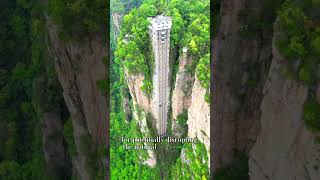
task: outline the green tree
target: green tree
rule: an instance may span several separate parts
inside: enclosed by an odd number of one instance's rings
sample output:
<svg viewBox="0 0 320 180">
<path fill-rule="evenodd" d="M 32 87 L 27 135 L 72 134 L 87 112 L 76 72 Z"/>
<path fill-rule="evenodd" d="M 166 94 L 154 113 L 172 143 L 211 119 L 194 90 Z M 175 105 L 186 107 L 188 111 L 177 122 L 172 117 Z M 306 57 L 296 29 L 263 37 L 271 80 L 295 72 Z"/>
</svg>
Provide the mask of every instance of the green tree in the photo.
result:
<svg viewBox="0 0 320 180">
<path fill-rule="evenodd" d="M 120 0 L 112 0 L 110 5 L 111 9 L 111 10 L 113 13 L 117 13 L 121 14 L 125 13 L 124 5 L 123 4 Z"/>
<path fill-rule="evenodd" d="M 307 101 L 304 105 L 304 110 L 303 108 L 304 115 L 303 117 L 305 122 L 307 126 L 311 131 L 318 132 L 320 131 L 320 122 L 319 124 L 320 116 L 320 103 L 315 100 L 307 100 Z"/>
<path fill-rule="evenodd" d="M 48 12 L 56 24 L 60 27 L 60 31 L 62 35 L 61 37 L 70 37 L 79 39 L 84 35 L 89 33 L 106 32 L 107 23 L 106 18 L 108 14 L 109 1 L 99 0 L 52 0 L 48 2 Z"/>
<path fill-rule="evenodd" d="M 172 16 L 172 20 L 171 35 L 171 40 L 175 46 L 179 44 L 182 37 L 183 30 L 185 25 L 185 23 L 178 9 L 174 8 L 169 12 L 169 16 Z"/>
<path fill-rule="evenodd" d="M 2 161 L 0 164 L 0 177 L 1 179 L 12 180 L 21 180 L 22 178 L 22 174 L 20 165 L 17 162 L 13 161 Z"/>
<path fill-rule="evenodd" d="M 198 64 L 197 67 L 197 71 L 196 75 L 202 86 L 203 87 L 206 89 L 209 89 L 210 81 L 210 54 L 206 54 L 203 58 L 200 59 Z"/>
<path fill-rule="evenodd" d="M 199 179 L 208 180 L 209 178 L 208 160 L 207 151 L 205 147 L 202 143 L 198 141 L 198 142 L 194 144 L 186 143 L 183 146 L 182 152 L 183 151 L 184 151 L 185 157 L 185 161 L 182 161 L 181 158 L 178 158 L 175 165 L 172 167 L 171 172 L 171 178 L 174 179 L 181 179 L 185 180 L 190 179 Z"/>
</svg>

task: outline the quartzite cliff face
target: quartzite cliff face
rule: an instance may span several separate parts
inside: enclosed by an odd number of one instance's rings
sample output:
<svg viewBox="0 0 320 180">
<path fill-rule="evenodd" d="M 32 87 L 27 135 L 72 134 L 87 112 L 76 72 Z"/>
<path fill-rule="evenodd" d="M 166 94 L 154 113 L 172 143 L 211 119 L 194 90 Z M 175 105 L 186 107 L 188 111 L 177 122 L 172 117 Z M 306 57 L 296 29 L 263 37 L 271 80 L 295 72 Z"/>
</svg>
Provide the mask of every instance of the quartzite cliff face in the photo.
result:
<svg viewBox="0 0 320 180">
<path fill-rule="evenodd" d="M 183 53 L 179 58 L 179 67 L 178 71 L 176 75 L 176 80 L 174 86 L 174 88 L 172 94 L 172 110 L 173 124 L 172 129 L 173 127 L 173 132 L 176 132 L 178 124 L 176 120 L 178 115 L 189 109 L 191 103 L 191 99 L 192 87 L 194 82 L 194 78 L 190 75 L 191 74 L 186 72 L 186 67 L 191 64 L 192 60 L 192 58 L 188 56 L 187 49 L 188 48 L 184 48 L 184 52 Z"/>
<path fill-rule="evenodd" d="M 114 13 L 113 11 L 112 16 L 112 24 L 110 25 L 113 25 L 113 37 L 115 41 L 118 37 L 120 33 L 120 27 L 122 23 L 123 15 L 124 14 L 118 13 Z"/>
<path fill-rule="evenodd" d="M 105 95 L 100 91 L 98 89 L 96 81 L 106 79 L 106 73 L 107 71 L 103 61 L 108 49 L 106 41 L 98 35 L 85 37 L 79 42 L 75 40 L 71 40 L 68 42 L 63 41 L 59 38 L 57 28 L 48 20 L 47 25 L 48 27 L 52 53 L 55 61 L 55 68 L 57 72 L 58 78 L 63 90 L 63 94 L 65 102 L 70 113 L 74 130 L 74 137 L 78 155 L 73 159 L 75 167 L 80 178 L 81 179 L 90 179 L 92 175 L 90 173 L 90 168 L 94 168 L 89 165 L 88 164 L 90 160 L 89 153 L 97 150 L 98 145 L 105 146 L 108 138 L 107 137 L 107 103 Z M 87 144 L 89 144 L 88 150 L 85 152 L 82 147 Z M 100 164 L 105 161 L 101 159 L 101 163 L 96 162 Z"/>
<path fill-rule="evenodd" d="M 261 11 L 258 1 L 251 2 L 247 1 L 232 1 L 221 1 L 221 22 L 215 42 L 214 53 L 215 62 L 213 74 L 214 83 L 213 88 L 213 125 L 212 129 L 213 133 L 214 160 L 214 168 L 224 167 L 232 162 L 236 151 L 248 151 L 255 141 L 257 134 L 260 130 L 260 125 L 259 121 L 260 113 L 260 105 L 262 97 L 262 90 L 266 77 L 267 69 L 270 63 L 271 53 L 269 39 L 261 37 L 253 38 L 244 38 L 239 35 L 239 31 L 241 24 L 239 21 L 239 14 L 241 10 L 245 8 L 245 5 L 256 10 L 257 12 Z M 254 75 L 256 84 L 249 85 L 250 77 Z"/>
<path fill-rule="evenodd" d="M 125 69 L 125 75 L 130 94 L 132 101 L 133 106 L 131 110 L 133 115 L 134 120 L 136 120 L 140 128 L 141 133 L 146 137 L 149 137 L 150 133 L 150 129 L 149 131 L 147 124 L 146 115 L 149 111 L 151 114 L 152 110 L 151 112 L 150 100 L 141 89 L 141 87 L 143 84 L 144 76 L 143 74 L 129 75 L 127 71 Z M 151 167 L 155 166 L 156 162 L 156 158 L 155 153 L 152 149 L 147 151 L 150 158 L 147 159 L 143 162 Z M 137 112 L 141 111 L 141 113 Z M 130 119 L 131 120 L 126 120 L 128 121 L 132 120 Z"/>
<path fill-rule="evenodd" d="M 188 128 L 188 137 L 197 138 L 198 138 L 200 142 L 204 143 L 208 151 L 208 157 L 210 154 L 210 104 L 206 102 L 204 97 L 206 93 L 206 89 L 205 89 L 201 86 L 200 82 L 196 77 L 195 82 L 192 91 L 191 100 L 191 104 L 188 110 L 188 122 L 187 120 Z"/>
<path fill-rule="evenodd" d="M 289 180 L 293 179 L 306 180 L 313 180 L 320 179 L 320 173 L 318 169 L 320 153 L 320 146 L 316 141 L 315 137 L 305 126 L 303 118 L 303 106 L 308 94 L 308 87 L 302 83 L 289 78 L 283 73 L 287 61 L 280 55 L 276 48 L 275 43 L 278 32 L 275 31 L 273 43 L 273 57 L 271 66 L 268 74 L 268 78 L 263 91 L 264 97 L 261 106 L 261 115 L 260 119 L 261 125 L 261 130 L 255 144 L 250 153 L 250 176 L 252 180 Z"/>
<path fill-rule="evenodd" d="M 183 48 L 183 52 L 179 58 L 179 66 L 174 87 L 172 94 L 172 108 L 173 124 L 172 129 L 175 135 L 180 136 L 181 134 L 177 120 L 177 116 L 182 113 L 187 112 L 188 119 L 187 122 L 188 129 L 187 136 L 193 138 L 197 138 L 200 142 L 205 144 L 206 148 L 208 151 L 208 157 L 210 154 L 210 104 L 204 100 L 205 95 L 207 90 L 201 86 L 200 82 L 195 75 L 193 76 L 187 72 L 187 66 L 191 64 L 192 60 L 193 60 L 191 56 L 188 57 L 187 48 Z"/>
<path fill-rule="evenodd" d="M 253 8 L 259 16 L 262 10 L 257 1 L 241 1 L 230 0 L 221 2 L 221 22 L 216 39 L 214 54 L 214 63 L 213 117 L 213 139 L 214 145 L 213 168 L 217 169 L 225 167 L 235 159 L 236 152 L 245 152 L 249 157 L 249 174 L 251 180 L 290 180 L 294 179 L 305 180 L 315 180 L 320 178 L 319 167 L 319 144 L 315 143 L 315 137 L 306 127 L 303 120 L 303 107 L 308 94 L 308 87 L 297 81 L 289 78 L 283 73 L 286 60 L 280 56 L 275 46 L 276 37 L 278 33 L 276 29 L 269 37 L 263 35 L 249 38 L 238 35 L 241 24 L 239 20 L 239 13 L 244 8 Z M 256 83 L 252 86 L 246 83 L 250 77 L 251 71 L 250 66 L 254 66 L 257 73 Z"/>
</svg>

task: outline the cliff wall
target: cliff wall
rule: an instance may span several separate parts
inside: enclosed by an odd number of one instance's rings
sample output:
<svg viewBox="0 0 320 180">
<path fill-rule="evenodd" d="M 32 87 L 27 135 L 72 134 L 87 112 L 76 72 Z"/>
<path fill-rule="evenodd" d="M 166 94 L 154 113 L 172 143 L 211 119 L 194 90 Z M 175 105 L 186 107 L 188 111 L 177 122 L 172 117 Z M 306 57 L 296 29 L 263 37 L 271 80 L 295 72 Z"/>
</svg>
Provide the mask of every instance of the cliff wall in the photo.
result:
<svg viewBox="0 0 320 180">
<path fill-rule="evenodd" d="M 191 100 L 191 104 L 188 110 L 188 122 L 187 120 L 188 128 L 188 137 L 192 137 L 193 138 L 197 137 L 198 138 L 200 142 L 204 143 L 209 153 L 210 151 L 210 104 L 206 102 L 204 97 L 206 93 L 206 89 L 202 88 L 199 81 L 196 77 L 195 82 L 192 91 Z"/>
<path fill-rule="evenodd" d="M 118 40 L 117 39 L 120 33 L 120 27 L 122 23 L 123 15 L 124 14 L 116 13 L 112 13 L 112 23 L 113 27 L 112 31 L 114 40 Z"/>
<path fill-rule="evenodd" d="M 230 164 L 234 159 L 235 153 L 239 151 L 248 151 L 255 141 L 257 135 L 260 130 L 260 125 L 259 121 L 260 115 L 260 111 L 259 106 L 262 99 L 262 90 L 266 77 L 266 73 L 269 66 L 271 57 L 270 42 L 268 38 L 261 35 L 249 38 L 241 36 L 239 32 L 242 25 L 239 21 L 239 13 L 245 8 L 253 9 L 258 15 L 261 10 L 258 1 L 231 1 L 221 1 L 221 7 L 220 11 L 221 17 L 221 21 L 215 41 L 217 42 L 213 53 L 216 60 L 213 75 L 214 82 L 213 91 L 213 125 L 212 129 L 213 133 L 214 160 L 214 168 L 219 168 Z"/>
<path fill-rule="evenodd" d="M 255 180 L 289 180 L 293 179 L 306 180 L 315 180 L 320 178 L 320 174 L 318 170 L 320 152 L 319 154 L 320 145 L 316 142 L 316 138 L 306 127 L 303 118 L 303 107 L 308 95 L 308 87 L 302 83 L 289 78 L 284 72 L 287 62 L 279 53 L 275 45 L 278 32 L 275 31 L 273 45 L 273 57 L 271 66 L 268 74 L 268 78 L 263 91 L 264 97 L 261 106 L 261 130 L 255 144 L 250 153 L 250 179 Z"/>
<path fill-rule="evenodd" d="M 258 18 L 263 16 L 264 10 L 257 1 L 229 1 L 221 1 L 221 20 L 214 49 L 213 94 L 213 122 L 212 126 L 214 155 L 213 162 L 214 169 L 228 167 L 236 158 L 237 152 L 243 152 L 249 156 L 249 174 L 251 180 L 264 180 L 319 179 L 320 174 L 318 170 L 319 162 L 319 145 L 316 141 L 316 135 L 308 130 L 303 119 L 303 111 L 310 87 L 294 78 L 290 78 L 285 72 L 288 60 L 281 56 L 278 51 L 276 46 L 279 29 L 273 28 L 272 32 L 267 32 L 266 28 L 255 34 L 248 36 L 242 32 L 249 26 L 240 20 L 244 12 L 253 12 Z M 276 20 L 271 18 L 270 24 L 272 28 Z"/>
<path fill-rule="evenodd" d="M 49 32 L 51 51 L 55 61 L 55 67 L 59 81 L 62 87 L 64 99 L 70 113 L 74 130 L 74 138 L 78 154 L 74 159 L 75 163 L 74 164 L 81 179 L 90 179 L 94 175 L 91 173 L 94 167 L 89 165 L 92 152 L 97 151 L 99 145 L 105 146 L 107 139 L 107 104 L 106 98 L 103 92 L 99 91 L 97 85 L 97 81 L 106 79 L 106 73 L 107 71 L 103 61 L 108 49 L 106 41 L 100 38 L 104 36 L 95 35 L 86 37 L 80 41 L 75 40 L 63 41 L 60 37 L 56 26 L 48 20 L 47 23 L 47 28 Z"/>
<path fill-rule="evenodd" d="M 176 75 L 176 80 L 174 86 L 174 88 L 172 94 L 172 115 L 174 122 L 173 130 L 175 128 L 175 124 L 177 124 L 176 119 L 179 114 L 183 113 L 183 111 L 188 109 L 191 103 L 191 95 L 192 91 L 191 91 L 194 81 L 194 77 L 193 77 L 186 71 L 186 67 L 191 64 L 192 60 L 192 58 L 188 56 L 187 52 L 184 52 L 179 58 L 179 66 L 178 71 Z"/>
</svg>

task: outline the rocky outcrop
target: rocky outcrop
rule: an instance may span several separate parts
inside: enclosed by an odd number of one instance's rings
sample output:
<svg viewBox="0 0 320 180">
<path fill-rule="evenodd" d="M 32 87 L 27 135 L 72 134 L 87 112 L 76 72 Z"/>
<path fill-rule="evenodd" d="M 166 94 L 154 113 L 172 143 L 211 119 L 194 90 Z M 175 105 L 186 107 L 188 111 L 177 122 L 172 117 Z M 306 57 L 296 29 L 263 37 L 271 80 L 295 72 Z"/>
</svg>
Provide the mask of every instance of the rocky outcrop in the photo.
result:
<svg viewBox="0 0 320 180">
<path fill-rule="evenodd" d="M 290 78 L 285 75 L 286 60 L 278 54 L 275 44 L 279 32 L 273 33 L 273 39 L 266 37 L 262 34 L 249 38 L 240 36 L 238 32 L 242 25 L 239 21 L 239 12 L 244 8 L 250 8 L 258 14 L 262 11 L 257 1 L 222 1 L 221 14 L 221 24 L 216 38 L 217 42 L 214 51 L 214 66 L 213 77 L 214 81 L 213 92 L 213 129 L 213 165 L 214 169 L 225 167 L 234 160 L 236 152 L 241 151 L 249 155 L 249 174 L 251 180 L 290 180 L 294 179 L 305 180 L 314 180 L 320 178 L 319 166 L 320 148 L 315 135 L 308 131 L 303 121 L 303 107 L 308 95 L 309 88 L 304 84 Z M 257 77 L 255 83 L 248 81 L 252 75 L 252 70 Z"/>
<path fill-rule="evenodd" d="M 133 105 L 132 110 L 133 118 L 135 119 L 139 126 L 139 128 L 141 132 L 144 137 L 151 137 L 150 131 L 147 125 L 146 113 L 151 113 L 152 115 L 152 108 L 151 110 L 150 100 L 141 89 L 142 84 L 143 86 L 144 75 L 142 74 L 130 75 L 126 69 L 125 70 L 125 75 L 131 98 L 132 98 L 132 103 Z M 149 157 L 146 159 L 142 159 L 143 163 L 153 168 L 156 164 L 156 156 L 154 150 L 146 150 L 148 154 Z"/>
<path fill-rule="evenodd" d="M 178 71 L 176 75 L 176 79 L 172 93 L 171 102 L 172 102 L 171 106 L 172 110 L 172 131 L 174 135 L 178 137 L 182 135 L 184 133 L 179 131 L 181 131 L 178 123 L 177 118 L 178 115 L 187 111 L 190 106 L 191 102 L 191 98 L 192 88 L 194 81 L 194 76 L 192 76 L 190 72 L 189 74 L 186 69 L 188 65 L 190 65 L 192 61 L 192 57 L 188 57 L 187 50 L 187 48 L 183 48 L 183 53 L 179 58 L 179 66 Z"/>
<path fill-rule="evenodd" d="M 107 54 L 107 48 L 104 41 L 99 37 L 93 37 L 90 39 L 83 39 L 83 43 L 70 41 L 69 43 L 62 42 L 59 38 L 56 31 L 54 31 L 54 27 L 49 28 L 52 46 L 55 57 L 55 65 L 59 80 L 63 89 L 65 98 L 70 112 L 75 111 L 85 122 L 88 127 L 88 130 L 93 137 L 93 141 L 100 143 L 106 143 L 106 134 L 104 133 L 106 129 L 106 120 L 107 113 L 106 98 L 103 92 L 99 91 L 97 85 L 97 81 L 100 80 L 106 79 L 106 68 L 102 60 Z"/>
<path fill-rule="evenodd" d="M 150 132 L 150 130 L 148 129 L 146 117 L 146 113 L 152 113 L 149 98 L 145 95 L 141 89 L 142 84 L 143 86 L 144 75 L 140 74 L 134 75 L 129 75 L 127 71 L 128 70 L 125 70 L 125 74 L 131 98 L 132 98 L 133 107 L 132 112 L 134 120 L 135 119 L 139 126 L 139 128 L 141 132 L 144 137 L 151 137 Z M 156 164 L 156 156 L 154 151 L 152 150 L 147 150 L 148 156 L 150 156 L 146 159 L 142 159 L 144 163 L 153 168 Z"/>
<path fill-rule="evenodd" d="M 320 173 L 318 167 L 320 164 L 319 160 L 320 154 L 320 145 L 315 142 L 315 136 L 307 130 L 303 120 L 303 105 L 306 100 L 308 93 L 308 88 L 304 84 L 289 78 L 283 73 L 286 66 L 287 61 L 280 56 L 274 44 L 273 49 L 273 58 L 271 67 L 269 71 L 268 78 L 264 88 L 264 97 L 261 106 L 261 130 L 254 146 L 250 154 L 250 180 L 290 180 L 294 179 L 305 180 L 315 180 L 320 179 Z M 273 37 L 276 39 L 277 35 Z"/>
<path fill-rule="evenodd" d="M 45 55 L 43 59 L 45 65 L 45 69 L 34 79 L 33 85 L 34 95 L 32 100 L 35 109 L 40 118 L 42 135 L 42 143 L 46 169 L 46 172 L 53 180 L 58 179 L 70 179 L 72 175 L 72 164 L 71 159 L 67 146 L 69 146 L 66 140 L 64 132 L 64 124 L 69 115 L 62 96 L 62 90 L 56 74 L 51 71 L 54 70 L 54 64 L 49 53 L 47 51 L 43 51 Z M 47 41 L 44 41 L 45 45 L 47 45 Z"/>
<path fill-rule="evenodd" d="M 116 13 L 112 13 L 112 21 L 111 21 L 113 26 L 112 31 L 113 33 L 113 37 L 115 41 L 118 37 L 120 33 L 120 27 L 122 23 L 123 14 Z"/>
<path fill-rule="evenodd" d="M 214 83 L 212 93 L 213 99 L 212 103 L 213 111 L 212 123 L 213 139 L 212 143 L 213 149 L 213 168 L 215 169 L 223 167 L 233 162 L 237 151 L 243 151 L 248 152 L 254 143 L 260 129 L 260 125 L 259 121 L 260 115 L 260 111 L 259 107 L 262 99 L 262 91 L 266 76 L 271 60 L 271 41 L 266 37 L 258 35 L 253 38 L 240 37 L 239 30 L 242 25 L 239 21 L 239 12 L 245 8 L 250 8 L 255 11 L 258 15 L 261 9 L 259 1 L 244 1 L 226 0 L 221 2 L 221 21 L 218 32 L 215 38 L 216 41 L 213 53 L 216 60 L 214 65 L 213 78 Z"/>
<path fill-rule="evenodd" d="M 197 137 L 198 138 L 200 142 L 204 143 L 209 153 L 210 149 L 210 104 L 205 101 L 205 95 L 207 90 L 202 87 L 199 80 L 196 78 L 192 91 L 192 95 L 190 108 L 188 110 L 188 122 L 187 120 L 188 128 L 188 137 L 196 138 Z"/>
<path fill-rule="evenodd" d="M 151 112 L 150 100 L 141 89 L 143 82 L 145 78 L 143 74 L 139 74 L 133 75 L 129 74 L 127 70 L 125 70 L 125 75 L 127 83 L 132 100 L 136 103 L 144 110 L 148 112 Z"/>
<path fill-rule="evenodd" d="M 107 54 L 108 47 L 106 41 L 102 39 L 100 35 L 95 35 L 84 37 L 81 41 L 75 40 L 64 41 L 59 38 L 57 28 L 48 18 L 47 23 L 51 46 L 50 50 L 55 60 L 55 67 L 59 81 L 62 87 L 64 99 L 70 113 L 74 130 L 74 136 L 78 154 L 75 158 L 75 166 L 80 177 L 80 179 L 90 179 L 91 176 L 89 171 L 90 165 L 88 165 L 90 159 L 89 152 L 83 151 L 84 138 L 91 143 L 90 151 L 97 147 L 98 143 L 103 146 L 107 143 L 107 102 L 104 93 L 98 90 L 97 83 L 98 80 L 106 79 L 106 68 L 103 63 L 103 59 Z"/>
<path fill-rule="evenodd" d="M 122 105 L 125 116 L 125 118 L 126 122 L 130 122 L 132 119 L 132 113 L 130 107 L 130 93 L 126 92 L 123 92 L 122 97 Z M 124 91 L 126 91 L 125 89 Z"/>
<path fill-rule="evenodd" d="M 71 168 L 69 159 L 65 145 L 63 134 L 63 122 L 59 112 L 45 112 L 42 117 L 43 125 L 42 129 L 43 135 L 42 140 L 43 138 L 43 144 L 44 156 L 46 161 L 48 174 L 54 179 L 62 179 L 69 175 L 69 179 L 71 175 L 69 169 Z"/>
<path fill-rule="evenodd" d="M 191 103 L 191 95 L 192 91 L 191 90 L 194 82 L 194 78 L 186 70 L 187 65 L 189 65 L 192 61 L 191 57 L 188 57 L 187 53 L 187 49 L 185 48 L 183 53 L 179 58 L 179 65 L 178 72 L 176 75 L 176 79 L 174 87 L 172 94 L 172 116 L 175 121 L 177 117 L 177 116 L 183 112 L 183 111 L 188 109 Z"/>
<path fill-rule="evenodd" d="M 191 98 L 191 104 L 188 110 L 188 119 L 187 123 L 188 127 L 188 137 L 195 138 L 197 138 L 200 142 L 204 144 L 207 150 L 208 160 L 210 162 L 210 104 L 209 103 L 205 101 L 205 95 L 207 91 L 207 90 L 202 87 L 199 80 L 195 78 L 194 86 L 193 86 Z M 210 168 L 210 164 L 208 162 L 208 164 Z"/>
<path fill-rule="evenodd" d="M 149 113 L 143 110 L 139 109 L 139 105 L 134 102 L 133 103 L 133 116 L 134 118 L 137 122 L 140 128 L 140 131 L 143 135 L 143 137 L 151 137 L 150 131 L 147 124 L 146 113 Z M 149 157 L 145 159 L 141 157 L 140 157 L 143 162 L 143 164 L 145 164 L 151 167 L 153 167 L 155 166 L 157 161 L 156 159 L 156 155 L 154 151 L 155 150 L 147 149 L 148 156 Z M 146 145 L 148 145 L 148 143 L 143 143 Z"/>
<path fill-rule="evenodd" d="M 113 35 L 111 38 L 110 43 L 117 43 L 117 40 L 119 36 L 123 19 L 123 14 L 116 13 L 112 12 L 111 27 L 111 32 Z M 125 118 L 127 122 L 131 121 L 133 116 L 130 107 L 130 92 L 129 94 L 127 90 L 128 88 L 126 86 L 122 92 L 122 107 L 124 111 L 125 115 Z M 113 51 L 111 50 L 112 51 L 111 56 L 113 56 Z M 110 58 L 113 59 L 113 57 Z"/>
</svg>

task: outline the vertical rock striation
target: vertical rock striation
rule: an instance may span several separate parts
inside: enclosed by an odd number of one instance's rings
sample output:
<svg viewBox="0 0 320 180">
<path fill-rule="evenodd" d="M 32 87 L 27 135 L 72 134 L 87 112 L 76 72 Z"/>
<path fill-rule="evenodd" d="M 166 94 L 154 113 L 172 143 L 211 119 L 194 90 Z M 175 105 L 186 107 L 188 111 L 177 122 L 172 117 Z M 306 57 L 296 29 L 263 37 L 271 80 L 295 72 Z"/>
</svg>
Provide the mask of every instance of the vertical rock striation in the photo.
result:
<svg viewBox="0 0 320 180">
<path fill-rule="evenodd" d="M 120 33 L 120 27 L 122 23 L 123 15 L 124 14 L 116 13 L 112 13 L 112 22 L 111 20 L 113 27 L 114 27 L 112 33 L 113 31 L 113 36 L 114 40 L 118 40 L 117 39 Z"/>
<path fill-rule="evenodd" d="M 262 90 L 266 77 L 267 70 L 270 64 L 271 54 L 271 45 L 268 37 L 258 36 L 251 38 L 242 37 L 239 33 L 241 26 L 239 19 L 239 14 L 245 7 L 255 11 L 258 15 L 262 9 L 258 1 L 244 1 L 226 0 L 221 2 L 221 23 L 215 40 L 217 42 L 213 53 L 216 60 L 214 66 L 213 77 L 214 81 L 213 90 L 213 100 L 212 104 L 213 110 L 213 125 L 212 129 L 213 133 L 213 168 L 215 169 L 223 167 L 231 163 L 234 159 L 237 151 L 243 151 L 248 152 L 255 141 L 260 128 L 259 125 L 260 111 L 259 106 L 262 99 Z M 249 81 L 252 77 L 256 77 L 254 82 Z"/>
<path fill-rule="evenodd" d="M 66 148 L 62 131 L 63 131 L 63 122 L 59 113 L 60 112 L 45 112 L 42 117 L 43 125 L 42 131 L 43 133 L 43 144 L 44 156 L 46 161 L 48 173 L 51 177 L 58 179 L 65 178 L 66 175 L 72 175 L 68 174 L 70 166 Z"/>
<path fill-rule="evenodd" d="M 274 27 L 274 32 L 270 37 L 265 37 L 264 31 L 256 36 L 246 37 L 240 36 L 239 31 L 243 26 L 238 18 L 242 9 L 247 8 L 254 11 L 258 16 L 262 14 L 263 8 L 255 1 L 237 1 L 227 0 L 221 2 L 221 21 L 214 49 L 214 66 L 213 77 L 214 81 L 213 98 L 213 148 L 214 153 L 213 160 L 214 169 L 226 167 L 235 159 L 236 152 L 243 151 L 249 155 L 249 174 L 251 180 L 290 180 L 294 179 L 305 180 L 313 180 L 320 179 L 319 165 L 320 151 L 320 146 L 316 141 L 316 136 L 307 130 L 303 118 L 303 112 L 304 104 L 307 98 L 309 89 L 306 85 L 288 77 L 284 72 L 287 62 L 279 53 L 275 44 L 280 33 Z M 252 74 L 252 70 L 257 77 L 255 82 L 249 81 Z"/>
<path fill-rule="evenodd" d="M 315 140 L 315 136 L 307 130 L 303 120 L 303 106 L 308 94 L 308 88 L 302 83 L 296 81 L 289 78 L 283 73 L 286 66 L 286 60 L 280 56 L 275 46 L 276 33 L 274 39 L 272 64 L 268 74 L 268 79 L 264 88 L 264 97 L 261 106 L 261 130 L 254 146 L 250 154 L 250 180 L 290 180 L 294 179 L 305 180 L 315 180 L 320 179 L 320 173 L 318 169 L 320 153 L 320 145 Z"/>
<path fill-rule="evenodd" d="M 144 76 L 143 74 L 131 75 L 128 74 L 127 70 L 125 70 L 125 75 L 131 98 L 132 98 L 132 105 L 133 103 L 132 111 L 133 117 L 137 122 L 139 126 L 141 132 L 143 136 L 148 137 L 149 137 L 150 133 L 150 131 L 148 128 L 147 124 L 146 113 L 151 113 L 150 99 L 145 95 L 141 89 L 141 87 L 143 84 Z M 149 158 L 144 161 L 144 163 L 153 168 L 156 164 L 156 156 L 154 151 L 152 150 L 147 150 L 147 152 L 149 156 Z M 142 113 L 138 113 L 139 110 Z"/>
<path fill-rule="evenodd" d="M 97 145 L 105 145 L 107 141 L 107 103 L 105 95 L 97 89 L 97 81 L 100 80 L 105 79 L 107 71 L 102 59 L 107 55 L 108 46 L 107 42 L 103 40 L 102 35 L 96 35 L 85 37 L 81 41 L 73 40 L 66 42 L 59 38 L 57 29 L 49 19 L 47 23 L 51 45 L 51 49 L 55 62 L 55 66 L 59 80 L 63 90 L 63 95 L 67 106 L 70 113 L 74 129 L 74 136 L 78 154 L 75 158 L 75 166 L 80 177 L 80 179 L 90 179 L 90 168 L 94 168 L 88 164 L 90 160 L 89 153 L 85 151 L 82 147 L 90 143 L 90 146 L 87 151 L 93 151 L 97 149 Z"/>
<path fill-rule="evenodd" d="M 196 78 L 192 91 L 191 102 L 190 108 L 188 110 L 188 122 L 187 120 L 188 128 L 188 137 L 192 137 L 193 138 L 197 137 L 202 143 L 204 143 L 209 153 L 210 147 L 210 104 L 206 102 L 204 96 L 205 98 L 206 90 L 201 85 L 199 80 Z"/>
<path fill-rule="evenodd" d="M 150 104 L 150 100 L 141 89 L 142 84 L 143 86 L 143 81 L 146 77 L 144 75 L 140 73 L 135 75 L 130 75 L 126 69 L 125 70 L 125 75 L 130 95 L 132 99 L 132 104 L 133 106 L 131 110 L 132 110 L 132 114 L 134 119 L 136 120 L 138 125 L 141 132 L 144 137 L 150 137 L 150 130 L 148 129 L 146 115 L 148 113 L 152 113 L 151 105 Z M 151 167 L 154 167 L 156 164 L 156 156 L 154 151 L 152 150 L 147 150 L 148 156 L 149 156 L 145 161 L 144 159 L 144 164 L 146 164 Z"/>
<path fill-rule="evenodd" d="M 208 157 L 210 158 L 210 105 L 210 104 L 205 101 L 205 95 L 207 90 L 202 87 L 199 80 L 196 77 L 195 82 L 192 90 L 191 103 L 190 107 L 188 110 L 188 122 L 187 120 L 188 128 L 188 137 L 197 138 L 200 142 L 204 144 L 206 148 L 208 153 Z"/>
<path fill-rule="evenodd" d="M 143 85 L 143 81 L 145 78 L 146 77 L 142 74 L 141 73 L 134 75 L 129 74 L 127 70 L 125 68 L 125 75 L 127 83 L 129 89 L 130 95 L 134 103 L 139 105 L 143 110 L 147 112 L 151 112 L 150 100 L 146 95 L 141 89 L 142 85 Z"/>
<path fill-rule="evenodd" d="M 174 120 L 176 120 L 177 116 L 183 112 L 183 111 L 188 109 L 191 103 L 191 95 L 192 91 L 191 91 L 194 81 L 194 77 L 192 77 L 190 73 L 186 72 L 186 70 L 187 66 L 191 64 L 192 60 L 192 58 L 188 56 L 186 47 L 185 49 L 184 47 L 185 52 L 179 57 L 179 65 L 178 72 L 176 75 L 176 79 L 174 87 L 172 94 L 172 115 Z"/>
</svg>

